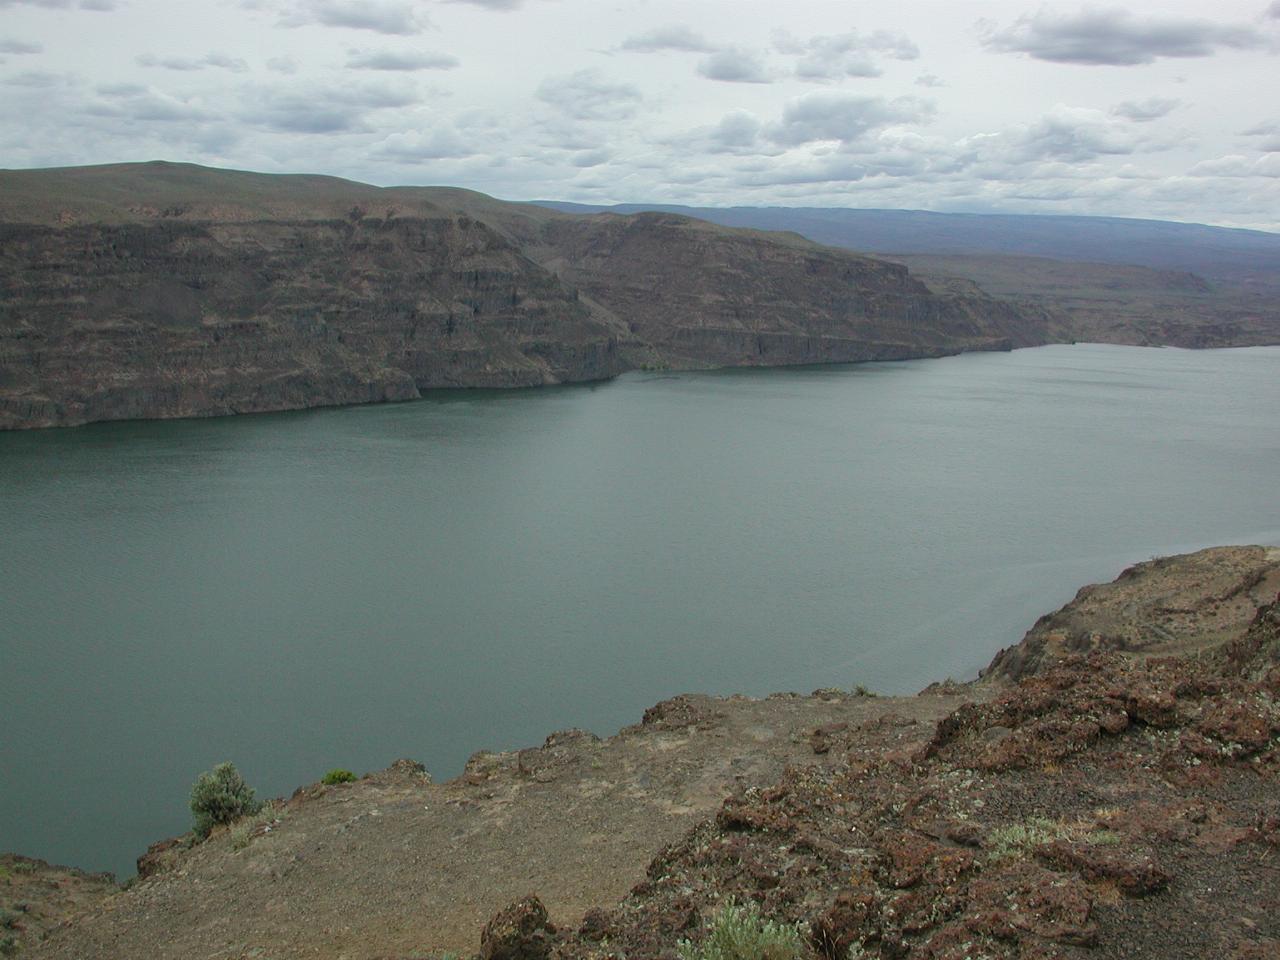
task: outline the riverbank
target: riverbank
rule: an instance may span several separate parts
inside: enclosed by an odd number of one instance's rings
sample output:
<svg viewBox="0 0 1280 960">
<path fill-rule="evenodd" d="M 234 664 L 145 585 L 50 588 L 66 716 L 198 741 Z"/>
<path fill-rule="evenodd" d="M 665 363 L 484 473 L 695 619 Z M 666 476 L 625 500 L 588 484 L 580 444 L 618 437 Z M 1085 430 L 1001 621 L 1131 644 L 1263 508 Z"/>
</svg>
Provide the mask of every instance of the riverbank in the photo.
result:
<svg viewBox="0 0 1280 960">
<path fill-rule="evenodd" d="M 1276 868 L 1265 855 L 1280 825 L 1269 819 L 1280 758 L 1276 618 L 1280 550 L 1254 547 L 1218 549 L 1136 565 L 1111 583 L 1084 589 L 1061 611 L 1040 621 L 1018 647 L 1037 656 L 1001 655 L 978 683 L 933 686 L 914 698 L 831 690 L 762 699 L 681 696 L 648 710 L 641 722 L 604 741 L 576 730 L 553 735 L 538 749 L 474 756 L 461 778 L 433 785 L 420 767 L 405 762 L 351 784 L 304 787 L 253 824 L 219 832 L 202 844 L 159 847 L 143 865 L 147 877 L 89 907 L 37 944 L 41 930 L 24 931 L 24 950 L 48 957 L 404 957 L 475 951 L 484 922 L 506 904 L 536 892 L 556 929 L 526 923 L 527 953 L 502 954 L 488 939 L 492 956 L 656 955 L 698 932 L 726 896 L 757 899 L 779 919 L 808 921 L 815 949 L 842 958 L 853 944 L 888 957 L 902 948 L 958 957 L 965 937 L 995 956 L 1119 955 L 1137 942 L 1166 956 L 1201 956 L 1205 944 L 1264 950 L 1280 938 L 1274 910 L 1249 908 L 1244 889 L 1276 889 Z"/>
</svg>

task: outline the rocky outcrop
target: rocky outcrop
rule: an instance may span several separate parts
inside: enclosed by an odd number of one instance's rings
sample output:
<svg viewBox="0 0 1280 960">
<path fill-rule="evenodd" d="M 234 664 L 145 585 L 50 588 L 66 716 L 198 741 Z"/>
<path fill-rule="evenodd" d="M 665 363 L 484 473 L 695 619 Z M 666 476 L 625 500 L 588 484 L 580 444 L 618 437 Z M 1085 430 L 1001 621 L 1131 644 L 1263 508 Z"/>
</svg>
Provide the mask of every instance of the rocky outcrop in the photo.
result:
<svg viewBox="0 0 1280 960">
<path fill-rule="evenodd" d="M 1194 553 L 1153 559 L 1127 568 L 1113 582 L 1082 587 L 1073 600 L 1059 610 L 1041 617 L 1018 644 L 1000 651 L 981 675 L 988 682 L 1016 681 L 1042 672 L 1063 656 L 1113 650 L 1135 656 L 1171 656 L 1208 651 L 1242 635 L 1260 605 L 1280 592 L 1280 549 L 1258 546 L 1208 548 Z"/>
<path fill-rule="evenodd" d="M 376 188 L 329 178 L 263 176 L 171 163 L 0 173 L 0 428 L 70 425 L 100 420 L 201 416 L 407 399 L 439 387 L 513 387 L 601 379 L 636 366 L 689 368 L 896 359 L 1041 343 L 1057 337 L 1045 312 L 970 293 L 935 295 L 899 266 L 819 246 L 793 235 L 729 229 L 673 215 L 573 216 L 448 189 Z"/>
<path fill-rule="evenodd" d="M 707 939 L 728 902 L 749 903 L 763 916 L 804 933 L 813 955 L 839 960 L 851 957 L 1005 958 L 1091 956 L 1272 956 L 1280 939 L 1280 921 L 1252 891 L 1276 889 L 1275 853 L 1280 837 L 1274 794 L 1280 777 L 1280 712 L 1275 708 L 1280 601 L 1273 595 L 1223 655 L 1146 658 L 1099 650 L 1058 660 L 987 701 L 965 704 L 939 723 L 929 743 L 912 750 L 885 741 L 883 724 L 831 732 L 831 751 L 843 759 L 830 767 L 791 767 L 773 786 L 746 790 L 726 800 L 719 814 L 661 852 L 628 897 L 611 909 L 588 912 L 579 928 L 559 931 L 551 956 L 557 960 L 599 958 L 603 931 L 611 956 L 667 957 L 679 942 Z"/>
</svg>

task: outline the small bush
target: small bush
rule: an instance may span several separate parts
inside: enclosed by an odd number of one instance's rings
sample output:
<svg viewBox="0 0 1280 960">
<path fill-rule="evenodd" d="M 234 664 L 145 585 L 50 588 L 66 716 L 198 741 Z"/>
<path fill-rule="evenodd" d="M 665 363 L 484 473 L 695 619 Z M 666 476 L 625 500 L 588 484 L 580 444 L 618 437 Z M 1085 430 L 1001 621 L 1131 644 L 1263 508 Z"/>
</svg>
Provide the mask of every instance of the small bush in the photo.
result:
<svg viewBox="0 0 1280 960">
<path fill-rule="evenodd" d="M 326 773 L 322 779 L 322 783 L 326 785 L 334 785 L 343 783 L 352 782 L 358 779 L 354 773 L 348 770 L 340 768 L 334 768 Z"/>
<path fill-rule="evenodd" d="M 11 936 L 0 937 L 0 955 L 9 956 L 16 954 L 19 948 L 19 945 L 15 937 Z"/>
<path fill-rule="evenodd" d="M 680 941 L 677 950 L 680 960 L 796 960 L 805 955 L 804 939 L 796 926 L 783 924 L 762 918 L 755 902 L 738 905 L 731 901 L 721 908 L 713 920 L 707 936 L 698 945 L 686 940 Z"/>
<path fill-rule="evenodd" d="M 263 805 L 255 799 L 255 791 L 247 785 L 233 763 L 225 762 L 214 767 L 212 771 L 202 773 L 193 784 L 190 797 L 190 808 L 193 815 L 193 831 L 202 839 L 208 836 L 213 826 L 229 824 L 243 816 L 257 813 Z"/>
</svg>

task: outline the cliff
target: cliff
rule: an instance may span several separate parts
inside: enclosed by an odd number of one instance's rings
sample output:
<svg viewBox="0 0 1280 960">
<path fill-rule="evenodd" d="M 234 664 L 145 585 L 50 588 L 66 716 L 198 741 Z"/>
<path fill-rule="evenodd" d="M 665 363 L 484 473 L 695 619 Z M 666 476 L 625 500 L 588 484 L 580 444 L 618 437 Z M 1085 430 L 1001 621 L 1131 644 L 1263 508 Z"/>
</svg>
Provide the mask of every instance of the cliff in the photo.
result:
<svg viewBox="0 0 1280 960">
<path fill-rule="evenodd" d="M 934 294 L 901 266 L 819 246 L 796 236 L 726 228 L 667 214 L 577 216 L 443 188 L 379 188 L 323 177 L 275 176 L 156 163 L 0 173 L 0 428 L 55 426 L 114 419 L 200 416 L 413 398 L 437 387 L 511 387 L 608 378 L 634 366 L 703 367 L 897 359 L 1036 344 L 1066 337 L 1048 311 L 974 293 Z"/>
<path fill-rule="evenodd" d="M 758 903 L 765 916 L 800 927 L 810 959 L 890 958 L 1271 957 L 1280 946 L 1280 919 L 1264 892 L 1280 889 L 1280 819 L 1275 806 L 1280 766 L 1280 600 L 1273 591 L 1277 551 L 1237 546 L 1139 564 L 1110 584 L 1089 588 L 1028 634 L 1037 655 L 997 658 L 1021 669 L 992 670 L 977 684 L 939 684 L 914 697 L 887 698 L 830 690 L 757 699 L 680 696 L 649 709 L 641 722 L 606 740 L 566 730 L 516 754 L 476 754 L 458 779 L 439 785 L 408 760 L 349 784 L 307 786 L 261 815 L 192 845 L 189 837 L 156 845 L 140 862 L 143 877 L 125 891 L 93 898 L 79 886 L 68 924 L 20 931 L 33 957 L 422 957 L 457 950 L 489 960 L 588 960 L 673 956 L 679 940 L 701 941 L 727 900 Z M 1050 627 L 1104 639 L 1047 650 L 1037 639 Z M 30 902 L 18 926 L 43 908 Z"/>
</svg>

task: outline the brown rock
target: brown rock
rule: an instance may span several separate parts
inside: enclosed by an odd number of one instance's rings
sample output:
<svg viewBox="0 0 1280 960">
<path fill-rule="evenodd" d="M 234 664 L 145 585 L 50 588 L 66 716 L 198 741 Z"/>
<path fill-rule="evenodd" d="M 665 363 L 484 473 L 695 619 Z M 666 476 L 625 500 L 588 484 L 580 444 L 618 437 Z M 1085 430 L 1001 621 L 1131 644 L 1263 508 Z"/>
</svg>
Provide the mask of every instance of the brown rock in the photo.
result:
<svg viewBox="0 0 1280 960">
<path fill-rule="evenodd" d="M 486 925 L 481 935 L 479 960 L 547 960 L 555 941 L 556 929 L 549 921 L 544 906 L 536 896 L 530 895 L 512 904 L 495 915 Z"/>
<path fill-rule="evenodd" d="M 865 890 L 848 890 L 839 892 L 834 901 L 811 925 L 810 940 L 815 949 L 832 960 L 845 960 L 852 945 L 861 942 L 868 933 L 879 911 L 879 904 L 874 894 Z"/>
<path fill-rule="evenodd" d="M 145 853 L 137 858 L 136 865 L 139 879 L 144 879 L 171 868 L 181 852 L 188 845 L 189 837 L 184 836 L 162 840 L 149 845 Z"/>
<path fill-rule="evenodd" d="M 1161 889 L 1170 881 L 1170 875 L 1144 854 L 1117 847 L 1107 847 L 1086 843 L 1073 843 L 1060 839 L 1038 849 L 1036 854 L 1047 863 L 1060 869 L 1076 871 L 1090 881 L 1113 880 L 1123 892 L 1132 896 L 1143 896 Z"/>
</svg>

